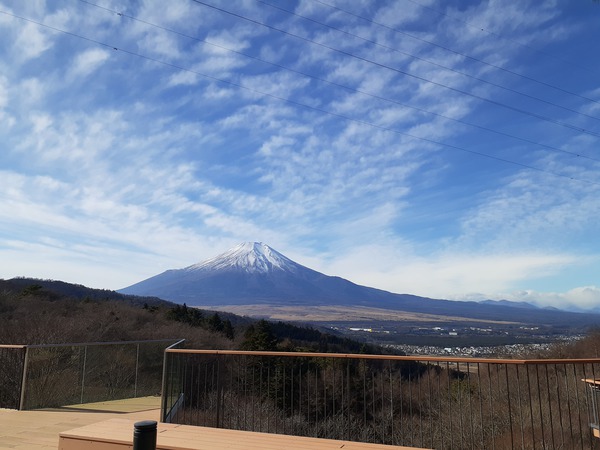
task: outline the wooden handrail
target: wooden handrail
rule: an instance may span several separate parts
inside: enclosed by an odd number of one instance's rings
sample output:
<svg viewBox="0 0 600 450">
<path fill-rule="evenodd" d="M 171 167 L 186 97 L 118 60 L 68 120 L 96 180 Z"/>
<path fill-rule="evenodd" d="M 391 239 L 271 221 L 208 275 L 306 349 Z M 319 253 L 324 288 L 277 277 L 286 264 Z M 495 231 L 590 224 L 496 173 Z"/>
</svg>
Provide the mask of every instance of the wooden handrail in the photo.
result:
<svg viewBox="0 0 600 450">
<path fill-rule="evenodd" d="M 600 358 L 580 359 L 504 359 L 482 358 L 456 357 L 414 356 L 387 355 L 355 354 L 323 353 L 299 352 L 250 351 L 226 350 L 204 350 L 182 349 L 167 349 L 167 353 L 197 354 L 212 355 L 235 355 L 258 356 L 295 357 L 316 357 L 325 358 L 387 360 L 402 361 L 437 362 L 472 363 L 504 364 L 517 365 L 571 364 L 579 364 L 600 363 Z"/>
</svg>

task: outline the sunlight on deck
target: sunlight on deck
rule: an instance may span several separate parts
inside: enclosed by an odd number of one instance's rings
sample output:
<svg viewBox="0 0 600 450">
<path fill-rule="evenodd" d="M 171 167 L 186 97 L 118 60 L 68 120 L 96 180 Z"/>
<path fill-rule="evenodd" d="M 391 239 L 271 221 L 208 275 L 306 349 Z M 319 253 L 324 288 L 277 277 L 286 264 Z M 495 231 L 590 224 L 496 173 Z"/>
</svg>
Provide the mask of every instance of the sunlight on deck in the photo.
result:
<svg viewBox="0 0 600 450">
<path fill-rule="evenodd" d="M 37 450 L 58 450 L 59 433 L 76 428 L 115 418 L 126 418 L 134 420 L 159 420 L 160 397 L 144 397 L 138 398 L 67 406 L 59 408 L 28 411 L 21 411 L 0 409 L 0 449 Z"/>
</svg>

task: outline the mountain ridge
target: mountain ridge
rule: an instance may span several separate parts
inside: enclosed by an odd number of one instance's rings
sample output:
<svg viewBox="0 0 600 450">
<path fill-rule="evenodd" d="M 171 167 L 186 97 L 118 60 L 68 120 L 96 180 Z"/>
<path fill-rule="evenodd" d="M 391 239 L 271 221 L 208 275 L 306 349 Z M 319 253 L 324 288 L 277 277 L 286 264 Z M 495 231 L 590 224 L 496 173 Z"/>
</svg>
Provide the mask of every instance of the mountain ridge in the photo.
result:
<svg viewBox="0 0 600 450">
<path fill-rule="evenodd" d="M 211 259 L 180 269 L 169 270 L 118 291 L 123 294 L 154 296 L 175 302 L 196 306 L 240 305 L 258 304 L 320 306 L 326 305 L 369 306 L 397 311 L 467 317 L 477 319 L 516 321 L 530 323 L 564 324 L 570 321 L 585 324 L 600 322 L 600 315 L 555 311 L 523 305 L 513 305 L 508 302 L 482 302 L 435 299 L 408 294 L 400 294 L 356 284 L 340 277 L 325 275 L 295 262 L 263 243 L 251 242 L 241 244 Z"/>
</svg>

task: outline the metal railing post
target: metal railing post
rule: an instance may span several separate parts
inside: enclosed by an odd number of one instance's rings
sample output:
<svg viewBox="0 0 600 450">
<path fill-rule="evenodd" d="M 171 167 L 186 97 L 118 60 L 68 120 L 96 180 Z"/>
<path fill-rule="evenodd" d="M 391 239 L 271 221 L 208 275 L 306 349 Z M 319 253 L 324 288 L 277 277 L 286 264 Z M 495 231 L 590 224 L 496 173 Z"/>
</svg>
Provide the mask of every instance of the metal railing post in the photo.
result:
<svg viewBox="0 0 600 450">
<path fill-rule="evenodd" d="M 136 364 L 135 371 L 134 392 L 134 397 L 137 398 L 138 375 L 139 371 L 139 361 L 140 345 L 141 344 L 137 343 L 136 350 Z"/>
<path fill-rule="evenodd" d="M 168 363 L 168 355 L 169 357 L 168 349 L 164 350 L 163 363 L 162 385 L 161 390 L 161 415 L 160 419 L 162 423 L 166 421 L 166 404 L 168 377 L 168 371 L 167 367 Z"/>
<path fill-rule="evenodd" d="M 84 356 L 82 372 L 82 382 L 80 400 L 80 404 L 83 404 L 84 397 L 85 383 L 85 378 L 87 362 L 87 351 L 88 345 L 84 346 Z"/>
<path fill-rule="evenodd" d="M 25 403 L 26 387 L 29 357 L 29 347 L 25 345 L 25 352 L 22 369 L 22 373 L 21 388 L 19 404 L 19 410 L 25 410 Z"/>
<path fill-rule="evenodd" d="M 134 425 L 133 446 L 133 450 L 156 450 L 157 432 L 157 421 L 146 420 L 144 421 L 136 422 Z"/>
</svg>

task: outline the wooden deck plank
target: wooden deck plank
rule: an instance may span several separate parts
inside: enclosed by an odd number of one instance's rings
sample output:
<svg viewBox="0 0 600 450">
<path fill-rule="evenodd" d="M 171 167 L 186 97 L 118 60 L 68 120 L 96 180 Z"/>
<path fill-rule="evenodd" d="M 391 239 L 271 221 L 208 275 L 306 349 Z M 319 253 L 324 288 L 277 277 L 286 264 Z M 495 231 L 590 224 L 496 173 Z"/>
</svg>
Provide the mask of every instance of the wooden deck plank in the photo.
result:
<svg viewBox="0 0 600 450">
<path fill-rule="evenodd" d="M 57 450 L 60 432 L 117 417 L 132 417 L 134 421 L 143 420 L 159 420 L 160 397 L 151 397 L 142 399 L 130 399 L 86 405 L 74 405 L 73 407 L 27 411 L 0 409 L 0 450 Z"/>
<path fill-rule="evenodd" d="M 283 448 L 290 450 L 331 450 L 343 448 L 345 450 L 368 450 L 409 449 L 405 447 L 336 440 L 243 431 L 158 423 L 157 450 L 279 450 Z M 97 447 L 84 445 L 94 440 L 99 444 L 107 444 L 106 449 L 124 449 L 131 445 L 135 420 L 127 419 L 113 419 L 93 424 L 61 433 L 59 450 L 72 450 L 72 442 L 77 442 L 81 450 L 89 448 L 96 450 Z M 107 445 L 112 442 L 112 447 Z"/>
</svg>

